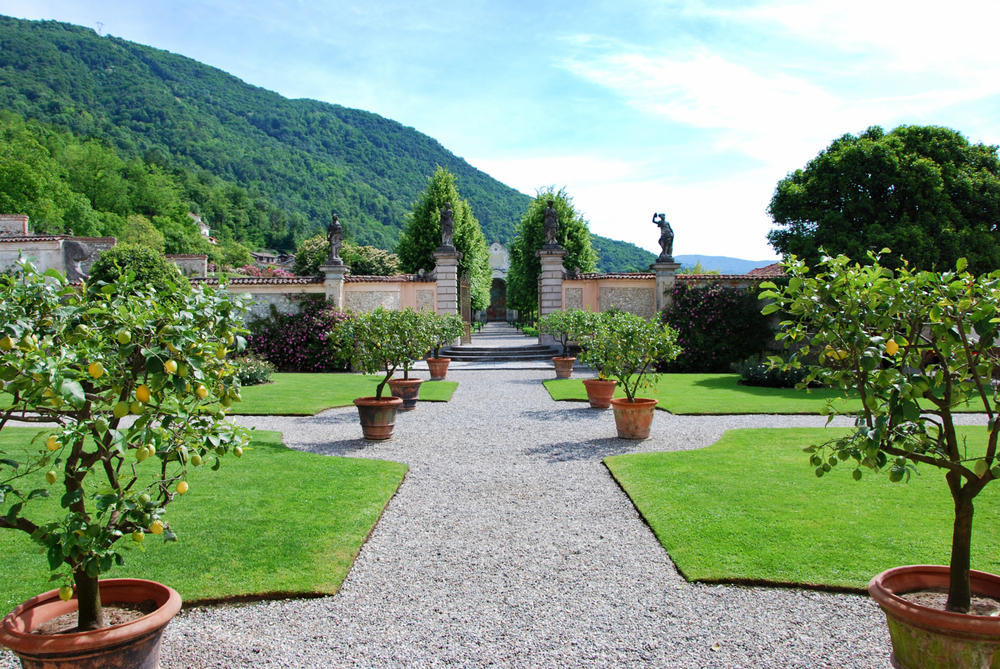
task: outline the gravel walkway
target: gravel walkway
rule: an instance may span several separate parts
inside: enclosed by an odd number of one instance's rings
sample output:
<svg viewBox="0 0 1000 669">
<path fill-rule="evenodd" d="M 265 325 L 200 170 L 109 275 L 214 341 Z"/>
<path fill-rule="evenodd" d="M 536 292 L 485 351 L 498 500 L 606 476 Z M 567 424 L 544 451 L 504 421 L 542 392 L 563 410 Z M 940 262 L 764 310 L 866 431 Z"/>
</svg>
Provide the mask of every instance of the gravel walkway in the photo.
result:
<svg viewBox="0 0 1000 669">
<path fill-rule="evenodd" d="M 883 616 L 867 597 L 782 589 L 687 584 L 600 461 L 605 456 L 630 452 L 693 449 L 709 445 L 731 427 L 822 426 L 823 418 L 759 416 L 679 417 L 657 412 L 650 440 L 636 443 L 616 439 L 612 412 L 591 410 L 585 404 L 552 402 L 541 383 L 552 371 L 465 371 L 448 377 L 461 383 L 451 403 L 422 403 L 415 412 L 398 416 L 395 439 L 384 443 L 362 442 L 354 407 L 331 410 L 310 418 L 259 417 L 242 421 L 263 429 L 282 431 L 289 447 L 326 454 L 407 462 L 411 469 L 336 597 L 293 600 L 186 610 L 171 623 L 164 638 L 162 669 L 281 667 L 888 667 L 889 645 Z"/>
</svg>

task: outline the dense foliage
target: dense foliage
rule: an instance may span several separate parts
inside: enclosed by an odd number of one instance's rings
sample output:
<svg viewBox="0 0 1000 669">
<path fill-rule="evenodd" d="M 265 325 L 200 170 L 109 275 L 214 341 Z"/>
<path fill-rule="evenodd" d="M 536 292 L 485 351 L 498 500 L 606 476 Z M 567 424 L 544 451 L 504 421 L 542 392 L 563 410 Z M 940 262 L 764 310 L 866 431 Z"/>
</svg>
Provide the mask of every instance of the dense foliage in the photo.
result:
<svg viewBox="0 0 1000 669">
<path fill-rule="evenodd" d="M 518 225 L 516 238 L 510 246 L 510 269 L 508 274 L 507 291 L 508 308 L 516 309 L 524 316 L 538 312 L 538 280 L 541 270 L 541 263 L 536 254 L 545 242 L 543 223 L 548 200 L 553 200 L 559 221 L 557 241 L 568 253 L 562 264 L 569 270 L 579 268 L 588 273 L 596 270 L 596 256 L 591 246 L 590 235 L 587 222 L 572 204 L 572 200 L 562 188 L 558 191 L 550 188 L 539 191 Z"/>
<path fill-rule="evenodd" d="M 782 255 L 794 254 L 815 266 L 823 250 L 828 254 L 845 254 L 866 263 L 868 252 L 888 248 L 892 252 L 883 256 L 883 262 L 892 267 L 900 266 L 900 255 L 918 269 L 953 267 L 959 257 L 967 257 L 972 272 L 988 272 L 1000 266 L 1000 162 L 996 146 L 970 143 L 961 133 L 944 127 L 901 126 L 888 133 L 875 126 L 858 135 L 843 135 L 805 166 L 780 181 L 768 209 L 777 227 L 767 235 L 773 247 Z"/>
<path fill-rule="evenodd" d="M 568 357 L 570 344 L 573 340 L 578 342 L 595 327 L 596 323 L 594 312 L 572 309 L 566 309 L 553 312 L 541 318 L 538 323 L 538 331 L 550 335 L 556 339 L 562 347 L 561 356 Z"/>
<path fill-rule="evenodd" d="M 1000 317 L 1000 270 L 977 277 L 965 271 L 965 259 L 958 260 L 957 271 L 913 271 L 905 265 L 894 272 L 883 266 L 873 253 L 866 267 L 844 256 L 828 259 L 813 270 L 795 258 L 788 263 L 789 285 L 783 289 L 764 282 L 761 297 L 774 300 L 764 311 L 784 310 L 790 318 L 782 323 L 784 342 L 795 352 L 789 365 L 798 365 L 801 354 L 817 355 L 806 379 L 859 394 L 863 407 L 853 415 L 856 428 L 849 434 L 805 449 L 818 477 L 842 463 L 854 468 L 854 479 L 862 479 L 863 468 L 878 472 L 887 470 L 890 482 L 906 481 L 919 465 L 940 470 L 947 481 L 955 512 L 947 611 L 970 612 L 970 557 L 975 496 L 1000 474 L 997 452 L 1000 424 L 997 418 L 997 393 L 991 382 L 1000 362 L 1000 350 L 995 345 Z M 960 438 L 955 429 L 954 411 L 968 403 L 985 413 L 987 420 L 976 439 Z M 827 410 L 832 414 L 844 411 L 832 402 Z"/>
<path fill-rule="evenodd" d="M 300 240 L 329 220 L 332 209 L 353 226 L 354 242 L 392 249 L 409 203 L 413 202 L 437 164 L 457 174 L 489 237 L 507 239 L 529 198 L 493 179 L 443 148 L 437 141 L 403 125 L 371 113 L 307 99 L 291 100 L 245 83 L 226 73 L 181 56 L 110 36 L 100 37 L 90 29 L 52 21 L 39 22 L 0 17 L 0 108 L 63 126 L 81 135 L 105 138 L 122 151 L 127 160 L 155 154 L 188 169 L 206 170 L 246 193 L 258 194 L 282 213 L 276 217 L 264 210 L 270 241 L 260 240 L 264 246 L 291 251 Z M 223 223 L 208 216 L 214 230 Z"/>
<path fill-rule="evenodd" d="M 342 245 L 340 256 L 344 263 L 350 267 L 350 274 L 357 276 L 391 276 L 401 273 L 400 261 L 397 255 L 372 246 L 359 246 L 346 242 Z M 325 234 L 318 234 L 303 241 L 297 249 L 293 266 L 293 273 L 298 276 L 314 276 L 320 274 L 319 267 L 326 263 L 331 248 Z"/>
<path fill-rule="evenodd" d="M 657 255 L 631 243 L 607 238 L 590 232 L 590 237 L 593 250 L 596 255 L 596 271 L 606 273 L 649 272 L 651 264 L 656 261 Z M 650 226 L 650 239 L 655 240 L 658 236 L 654 226 Z"/>
<path fill-rule="evenodd" d="M 176 541 L 164 508 L 187 490 L 187 468 L 212 463 L 217 470 L 226 454 L 240 455 L 250 432 L 226 421 L 225 408 L 239 398 L 239 381 L 226 359 L 227 351 L 243 349 L 245 342 L 240 334 L 244 310 L 240 297 L 206 287 L 182 294 L 158 293 L 124 275 L 107 284 L 95 282 L 78 294 L 55 269 L 39 275 L 29 263 L 0 278 L 0 335 L 2 393 L 11 406 L 0 419 L 0 429 L 11 417 L 45 425 L 32 449 L 5 453 L 0 463 L 0 527 L 26 532 L 42 549 L 65 601 L 76 595 L 80 630 L 104 627 L 97 577 L 124 563 L 125 552 L 140 548 L 146 532 Z M 52 495 L 60 497 L 59 509 L 39 501 Z"/>
<path fill-rule="evenodd" d="M 167 260 L 163 256 L 147 246 L 140 245 L 119 244 L 103 252 L 90 268 L 88 282 L 93 283 L 101 281 L 108 283 L 116 283 L 121 276 L 134 272 L 133 285 L 143 287 L 149 284 L 160 295 L 166 298 L 176 293 L 184 294 L 191 293 L 190 285 L 177 266 Z"/>
<path fill-rule="evenodd" d="M 384 374 L 376 389 L 376 399 L 381 399 L 386 384 L 398 368 L 407 369 L 412 362 L 424 356 L 432 348 L 432 332 L 428 326 L 430 322 L 424 315 L 409 308 L 400 311 L 384 309 L 380 306 L 373 311 L 357 314 L 352 318 L 339 324 L 328 336 L 331 347 L 335 350 L 349 349 L 351 364 L 357 370 L 367 374 Z"/>
<path fill-rule="evenodd" d="M 453 343 L 465 333 L 465 324 L 459 314 L 438 314 L 430 313 L 430 340 L 434 358 L 440 358 L 440 349 Z M 478 326 L 477 330 L 482 327 L 483 323 L 474 323 L 473 327 Z"/>
<path fill-rule="evenodd" d="M 342 371 L 347 368 L 350 352 L 347 348 L 331 347 L 327 340 L 328 336 L 337 326 L 350 318 L 348 314 L 337 309 L 322 296 L 310 295 L 288 295 L 297 304 L 298 310 L 291 313 L 282 313 L 273 307 L 268 318 L 253 321 L 250 325 L 249 350 L 274 365 L 282 372 L 327 372 Z"/>
<path fill-rule="evenodd" d="M 458 263 L 459 276 L 469 276 L 472 309 L 481 310 L 489 306 L 492 275 L 489 263 L 489 248 L 479 223 L 472 211 L 468 201 L 462 198 L 457 190 L 455 175 L 439 166 L 428 181 L 428 185 L 414 204 L 396 248 L 403 271 L 414 274 L 421 269 L 428 271 L 434 270 L 435 264 L 432 254 L 441 246 L 442 236 L 440 216 L 446 202 L 451 204 L 454 228 L 453 245 L 462 255 Z"/>
<path fill-rule="evenodd" d="M 773 364 L 769 358 L 763 354 L 755 354 L 742 361 L 736 362 L 731 365 L 731 370 L 740 376 L 739 385 L 779 388 L 795 388 L 802 383 L 809 372 L 802 368 L 786 367 L 787 357 L 775 356 L 781 359 L 781 364 Z"/>
<path fill-rule="evenodd" d="M 258 385 L 270 382 L 270 378 L 273 373 L 277 371 L 276 367 L 269 362 L 251 353 L 235 358 L 236 372 L 242 386 L 249 386 Z"/>
<path fill-rule="evenodd" d="M 678 343 L 684 351 L 676 359 L 662 368 L 667 371 L 687 373 L 694 372 L 716 373 L 730 371 L 731 365 L 753 355 L 764 352 L 773 335 L 768 319 L 761 312 L 761 306 L 755 289 L 743 289 L 719 285 L 693 287 L 677 281 L 672 293 L 672 303 L 663 313 L 663 320 L 678 332 Z"/>
</svg>

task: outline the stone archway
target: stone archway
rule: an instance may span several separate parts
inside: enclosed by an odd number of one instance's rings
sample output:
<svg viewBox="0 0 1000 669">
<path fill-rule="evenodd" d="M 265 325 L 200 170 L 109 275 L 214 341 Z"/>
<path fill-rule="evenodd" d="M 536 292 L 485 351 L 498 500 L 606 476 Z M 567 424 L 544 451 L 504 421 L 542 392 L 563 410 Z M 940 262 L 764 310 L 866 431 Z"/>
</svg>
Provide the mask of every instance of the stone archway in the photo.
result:
<svg viewBox="0 0 1000 669">
<path fill-rule="evenodd" d="M 492 279 L 490 294 L 491 298 L 489 306 L 486 313 L 486 318 L 487 322 L 498 321 L 507 321 L 506 292 L 506 283 L 504 279 L 498 278 Z"/>
</svg>

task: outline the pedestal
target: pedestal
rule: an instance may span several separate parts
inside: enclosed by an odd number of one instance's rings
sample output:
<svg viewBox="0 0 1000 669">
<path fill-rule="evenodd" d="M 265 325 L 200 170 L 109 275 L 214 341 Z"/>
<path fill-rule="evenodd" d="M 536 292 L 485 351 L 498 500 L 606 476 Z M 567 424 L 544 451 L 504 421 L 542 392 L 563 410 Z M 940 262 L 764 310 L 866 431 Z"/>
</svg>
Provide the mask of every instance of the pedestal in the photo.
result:
<svg viewBox="0 0 1000 669">
<path fill-rule="evenodd" d="M 351 268 L 348 265 L 341 263 L 323 265 L 319 268 L 325 278 L 324 282 L 326 297 L 327 301 L 331 302 L 338 310 L 344 309 L 344 278 Z"/>
<path fill-rule="evenodd" d="M 543 317 L 553 312 L 562 310 L 563 305 L 562 296 L 562 286 L 565 270 L 563 266 L 563 259 L 568 255 L 568 251 L 557 245 L 551 245 L 545 244 L 536 254 L 541 263 L 538 290 L 539 317 Z M 554 336 L 539 332 L 539 343 L 545 345 L 553 345 L 557 343 Z"/>
<path fill-rule="evenodd" d="M 667 309 L 672 303 L 672 293 L 675 283 L 675 279 L 676 271 L 681 267 L 681 263 L 669 262 L 657 262 L 650 265 L 656 276 L 656 308 L 658 312 Z"/>
<path fill-rule="evenodd" d="M 432 254 L 436 264 L 435 273 L 437 285 L 437 314 L 455 314 L 459 313 L 458 261 L 464 256 L 452 247 L 442 247 Z"/>
</svg>

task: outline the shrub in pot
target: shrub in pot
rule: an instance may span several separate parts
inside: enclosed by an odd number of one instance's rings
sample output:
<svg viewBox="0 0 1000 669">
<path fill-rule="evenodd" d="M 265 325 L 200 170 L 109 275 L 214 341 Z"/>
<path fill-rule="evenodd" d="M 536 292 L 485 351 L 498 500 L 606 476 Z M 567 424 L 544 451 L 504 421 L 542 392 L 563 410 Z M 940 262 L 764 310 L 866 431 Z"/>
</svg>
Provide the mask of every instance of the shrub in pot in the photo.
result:
<svg viewBox="0 0 1000 669">
<path fill-rule="evenodd" d="M 8 450 L 0 461 L 0 528 L 28 533 L 47 555 L 52 581 L 61 587 L 18 606 L 0 625 L 0 642 L 15 651 L 29 667 L 41 643 L 50 666 L 82 666 L 76 652 L 95 653 L 107 639 L 118 647 L 127 636 L 155 665 L 162 630 L 181 605 L 177 594 L 165 586 L 132 579 L 98 580 L 152 535 L 177 540 L 165 509 L 188 489 L 187 468 L 197 466 L 219 468 L 226 454 L 241 455 L 250 433 L 225 421 L 225 408 L 239 398 L 239 381 L 225 354 L 246 346 L 240 329 L 245 309 L 240 298 L 208 287 L 183 290 L 167 279 L 158 286 L 138 283 L 132 270 L 110 283 L 95 281 L 75 291 L 55 269 L 40 275 L 30 263 L 20 263 L 14 272 L 0 276 L 0 385 L 11 405 L 0 417 L 0 430 L 11 419 L 38 423 L 42 431 L 25 451 Z M 147 591 L 159 608 L 140 622 L 107 629 L 103 607 L 134 596 L 139 590 Z M 33 635 L 31 630 L 51 618 L 75 611 L 79 634 Z M 69 645 L 64 660 L 49 657 L 57 648 Z M 55 496 L 61 500 L 57 511 L 42 499 Z"/>
<path fill-rule="evenodd" d="M 576 358 L 569 356 L 569 344 L 576 339 L 577 333 L 587 329 L 585 324 L 586 320 L 592 313 L 574 309 L 569 309 L 564 311 L 555 311 L 541 318 L 538 324 L 539 332 L 551 335 L 559 342 L 562 348 L 561 355 L 552 358 L 556 371 L 557 378 L 570 378 Z"/>
<path fill-rule="evenodd" d="M 366 374 L 384 374 L 377 387 L 375 396 L 355 399 L 365 438 L 375 440 L 390 439 L 392 435 L 397 411 L 403 400 L 397 397 L 383 397 L 385 388 L 397 369 L 412 360 L 413 344 L 411 340 L 410 324 L 403 312 L 378 307 L 374 311 L 356 314 L 351 320 L 340 323 L 329 335 L 330 345 L 338 349 L 346 342 L 350 344 L 351 361 L 354 368 Z"/>
<path fill-rule="evenodd" d="M 627 396 L 611 400 L 619 438 L 647 439 L 657 401 L 653 399 L 636 398 L 638 389 L 654 386 L 658 379 L 654 371 L 658 363 L 675 358 L 681 350 L 676 343 L 676 331 L 656 319 L 650 320 L 622 311 L 606 312 L 591 321 L 592 328 L 589 334 L 581 334 L 581 360 L 597 370 L 600 379 L 615 379 Z"/>
<path fill-rule="evenodd" d="M 911 271 L 905 264 L 897 271 L 884 268 L 873 253 L 864 266 L 842 256 L 824 259 L 814 271 L 795 258 L 786 264 L 791 279 L 783 290 L 764 282 L 761 297 L 775 300 L 763 313 L 784 308 L 791 318 L 783 322 L 781 336 L 789 347 L 798 349 L 785 367 L 801 366 L 795 356 L 816 355 L 800 388 L 813 381 L 858 393 L 864 406 L 854 415 L 856 428 L 847 436 L 805 448 L 818 477 L 839 466 L 852 466 L 854 479 L 861 479 L 865 471 L 886 472 L 891 482 L 908 481 L 918 467 L 935 469 L 944 475 L 955 512 L 949 567 L 900 567 L 875 576 L 868 589 L 887 615 L 896 664 L 907 667 L 988 666 L 1000 649 L 1000 617 L 969 615 L 973 594 L 1000 596 L 1000 577 L 971 571 L 971 538 L 975 497 L 1000 474 L 996 451 L 1000 428 L 991 377 L 1000 360 L 995 344 L 1000 318 L 1000 272 L 976 277 L 964 271 L 965 261 L 960 259 L 956 272 Z M 953 410 L 968 403 L 982 407 L 989 421 L 976 443 L 966 443 L 956 435 Z M 911 603 L 899 597 L 911 590 L 946 588 L 944 611 Z"/>
<path fill-rule="evenodd" d="M 418 378 L 410 379 L 409 372 L 412 364 L 428 353 L 432 346 L 434 334 L 435 315 L 428 311 L 418 312 L 406 307 L 401 313 L 403 327 L 408 334 L 408 349 L 405 353 L 401 365 L 404 374 L 401 379 L 391 378 L 388 382 L 393 396 L 401 398 L 403 402 L 398 411 L 410 411 L 415 409 L 418 400 L 419 390 L 422 380 Z"/>
<path fill-rule="evenodd" d="M 430 321 L 429 327 L 431 334 L 433 356 L 427 359 L 431 380 L 444 380 L 446 376 L 450 358 L 441 358 L 440 353 L 441 348 L 449 345 L 464 334 L 464 322 L 459 314 L 435 314 L 427 311 L 427 316 Z"/>
</svg>

